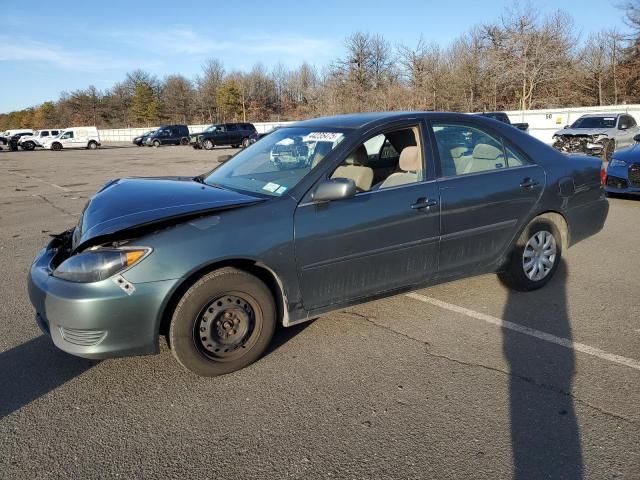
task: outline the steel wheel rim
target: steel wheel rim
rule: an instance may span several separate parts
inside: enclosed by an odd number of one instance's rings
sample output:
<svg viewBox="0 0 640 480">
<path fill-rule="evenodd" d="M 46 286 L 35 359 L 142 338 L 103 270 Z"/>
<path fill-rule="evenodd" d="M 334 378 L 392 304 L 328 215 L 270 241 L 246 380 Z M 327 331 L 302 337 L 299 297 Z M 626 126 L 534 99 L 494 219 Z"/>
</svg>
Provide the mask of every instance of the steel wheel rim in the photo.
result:
<svg viewBox="0 0 640 480">
<path fill-rule="evenodd" d="M 524 272 L 528 279 L 534 281 L 540 281 L 547 277 L 555 265 L 557 254 L 557 247 L 555 237 L 549 231 L 541 230 L 532 235 L 525 246 L 522 257 L 522 264 Z"/>
<path fill-rule="evenodd" d="M 208 150 L 213 148 L 213 142 L 209 140 L 205 140 L 204 145 L 206 150 L 207 148 Z"/>
<path fill-rule="evenodd" d="M 217 361 L 231 361 L 246 354 L 256 342 L 259 336 L 261 328 L 261 323 L 257 321 L 257 316 L 260 312 L 258 305 L 253 298 L 238 292 L 234 292 L 217 297 L 202 309 L 195 320 L 194 331 L 194 342 L 199 351 L 207 358 Z"/>
</svg>

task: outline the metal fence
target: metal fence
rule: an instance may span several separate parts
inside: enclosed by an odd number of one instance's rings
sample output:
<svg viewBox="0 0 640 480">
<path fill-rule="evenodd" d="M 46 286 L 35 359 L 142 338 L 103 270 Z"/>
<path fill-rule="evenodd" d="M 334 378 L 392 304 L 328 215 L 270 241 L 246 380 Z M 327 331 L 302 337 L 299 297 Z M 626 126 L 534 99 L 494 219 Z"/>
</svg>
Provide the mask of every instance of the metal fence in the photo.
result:
<svg viewBox="0 0 640 480">
<path fill-rule="evenodd" d="M 529 134 L 547 143 L 551 143 L 554 132 L 573 122 L 579 117 L 587 113 L 627 113 L 633 116 L 640 125 L 640 104 L 620 105 L 596 107 L 565 108 L 521 111 L 510 111 L 506 112 L 513 123 L 520 122 L 525 122 L 529 124 Z M 99 130 L 101 140 L 105 142 L 130 142 L 136 137 L 154 128 L 154 127 L 140 128 L 110 129 Z M 263 133 L 279 125 L 285 125 L 293 122 L 260 122 L 254 124 L 259 133 Z M 189 133 L 198 133 L 210 125 L 189 125 Z"/>
</svg>

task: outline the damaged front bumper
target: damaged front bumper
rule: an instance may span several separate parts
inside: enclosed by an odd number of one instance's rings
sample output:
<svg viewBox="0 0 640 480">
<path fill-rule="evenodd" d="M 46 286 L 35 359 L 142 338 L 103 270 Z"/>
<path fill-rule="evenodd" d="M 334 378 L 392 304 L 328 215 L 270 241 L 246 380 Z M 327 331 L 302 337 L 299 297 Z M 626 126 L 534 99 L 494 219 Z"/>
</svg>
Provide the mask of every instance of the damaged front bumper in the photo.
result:
<svg viewBox="0 0 640 480">
<path fill-rule="evenodd" d="M 118 277 L 125 282 L 129 282 L 120 275 L 94 283 L 76 283 L 57 278 L 52 275 L 54 267 L 63 251 L 60 238 L 54 238 L 47 247 L 39 252 L 29 272 L 28 285 L 29 297 L 36 311 L 36 320 L 42 331 L 50 336 L 54 344 L 63 351 L 81 357 L 94 359 L 158 353 L 158 330 L 165 303 L 175 285 L 175 280 L 130 284 L 130 292 L 126 292 L 118 282 Z"/>
<path fill-rule="evenodd" d="M 606 148 L 606 143 L 607 139 L 596 139 L 591 136 L 582 136 L 562 135 L 564 136 L 555 137 L 553 145 L 554 148 L 565 153 L 576 153 L 585 154 L 593 156 L 601 156 Z"/>
</svg>

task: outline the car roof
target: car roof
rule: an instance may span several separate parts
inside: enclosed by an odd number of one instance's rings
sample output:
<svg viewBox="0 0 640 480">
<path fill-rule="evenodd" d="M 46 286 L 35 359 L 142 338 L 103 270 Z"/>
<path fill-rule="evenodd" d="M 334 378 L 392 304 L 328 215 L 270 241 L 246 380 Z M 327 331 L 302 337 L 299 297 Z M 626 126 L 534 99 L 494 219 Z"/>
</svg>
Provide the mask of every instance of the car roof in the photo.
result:
<svg viewBox="0 0 640 480">
<path fill-rule="evenodd" d="M 580 117 L 580 118 L 584 118 L 588 117 L 591 118 L 596 117 L 594 118 L 603 117 L 617 117 L 625 114 L 623 113 L 594 113 L 590 114 L 585 114 Z"/>
<path fill-rule="evenodd" d="M 400 120 L 419 117 L 424 118 L 436 117 L 440 118 L 445 117 L 452 120 L 468 118 L 469 115 L 460 113 L 442 112 L 406 111 L 394 111 L 390 112 L 374 112 L 358 113 L 323 117 L 297 122 L 284 127 L 289 127 L 293 126 L 298 127 L 337 128 L 351 128 L 355 129 L 387 121 Z"/>
</svg>

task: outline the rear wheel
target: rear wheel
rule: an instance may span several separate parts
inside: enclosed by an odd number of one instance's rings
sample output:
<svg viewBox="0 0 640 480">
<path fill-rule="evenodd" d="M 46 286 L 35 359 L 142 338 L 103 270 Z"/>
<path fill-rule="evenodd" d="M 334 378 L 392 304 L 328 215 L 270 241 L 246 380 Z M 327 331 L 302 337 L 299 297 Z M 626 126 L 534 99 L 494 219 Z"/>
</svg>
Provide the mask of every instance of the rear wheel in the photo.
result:
<svg viewBox="0 0 640 480">
<path fill-rule="evenodd" d="M 59 142 L 54 142 L 51 147 L 52 150 L 56 151 L 60 151 L 62 148 L 62 144 L 58 143 Z"/>
<path fill-rule="evenodd" d="M 562 251 L 562 243 L 561 236 L 555 224 L 546 218 L 536 218 L 527 226 L 517 241 L 505 270 L 499 274 L 500 280 L 511 289 L 522 291 L 529 291 L 539 289 L 548 283 L 555 273 L 560 263 Z"/>
<path fill-rule="evenodd" d="M 169 341 L 173 354 L 180 364 L 197 375 L 206 376 L 217 376 L 238 370 L 256 361 L 263 353 L 271 341 L 276 325 L 276 309 L 275 302 L 268 287 L 260 280 L 252 275 L 234 268 L 222 268 L 205 275 L 188 289 L 177 305 L 172 317 L 169 333 Z"/>
<path fill-rule="evenodd" d="M 211 139 L 205 139 L 203 143 L 203 145 L 204 149 L 209 150 L 213 149 L 215 145 L 214 144 Z"/>
<path fill-rule="evenodd" d="M 180 144 L 184 146 L 188 145 L 189 141 L 187 138 L 182 138 L 180 142 Z"/>
<path fill-rule="evenodd" d="M 96 141 L 90 141 L 88 144 L 87 148 L 91 150 L 94 150 L 98 148 L 98 145 Z"/>
<path fill-rule="evenodd" d="M 35 149 L 35 145 L 34 142 L 30 141 L 28 141 L 21 144 L 22 149 L 27 151 L 31 151 Z"/>
<path fill-rule="evenodd" d="M 242 141 L 242 146 L 243 148 L 247 148 L 250 144 L 250 139 L 245 137 Z"/>
<path fill-rule="evenodd" d="M 236 148 L 236 149 L 240 147 L 240 146 L 239 144 L 236 144 L 232 145 L 232 148 Z"/>
</svg>

